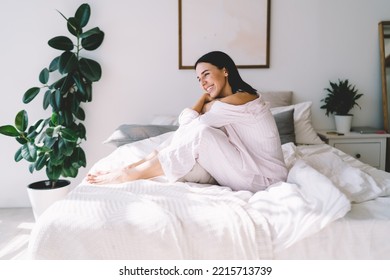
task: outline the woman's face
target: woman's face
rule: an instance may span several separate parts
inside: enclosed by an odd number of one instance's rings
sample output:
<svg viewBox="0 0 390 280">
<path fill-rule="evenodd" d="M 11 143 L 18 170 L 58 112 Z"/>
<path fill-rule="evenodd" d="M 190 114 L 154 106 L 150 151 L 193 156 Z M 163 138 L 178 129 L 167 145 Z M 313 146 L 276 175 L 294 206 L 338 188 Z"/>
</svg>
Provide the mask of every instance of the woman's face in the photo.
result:
<svg viewBox="0 0 390 280">
<path fill-rule="evenodd" d="M 232 94 L 232 91 L 227 79 L 228 74 L 225 68 L 221 69 L 209 63 L 202 62 L 197 64 L 196 69 L 197 78 L 200 84 L 201 88 L 207 92 L 213 99 L 218 98 L 224 97 Z"/>
</svg>

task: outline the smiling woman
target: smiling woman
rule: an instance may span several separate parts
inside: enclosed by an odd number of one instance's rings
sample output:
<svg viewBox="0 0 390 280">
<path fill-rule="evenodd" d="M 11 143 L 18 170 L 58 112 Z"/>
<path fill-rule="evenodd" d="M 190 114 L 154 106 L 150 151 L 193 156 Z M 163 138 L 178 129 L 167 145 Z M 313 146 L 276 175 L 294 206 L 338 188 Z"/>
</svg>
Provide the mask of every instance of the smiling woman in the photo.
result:
<svg viewBox="0 0 390 280">
<path fill-rule="evenodd" d="M 204 55 L 198 59 L 195 65 L 198 80 L 202 89 L 206 91 L 206 92 L 192 109 L 200 113 L 204 113 L 209 110 L 215 100 L 220 100 L 229 104 L 236 105 L 241 105 L 253 100 L 257 97 L 257 91 L 244 81 L 242 79 L 233 60 L 229 56 L 222 52 L 218 51 L 214 51 Z M 248 98 L 248 96 L 244 94 L 232 95 L 238 92 L 254 95 Z"/>
<path fill-rule="evenodd" d="M 209 180 L 210 176 L 220 185 L 231 187 L 234 190 L 248 190 L 254 192 L 263 190 L 269 185 L 286 179 L 287 169 L 284 162 L 278 130 L 273 116 L 269 108 L 269 104 L 264 102 L 255 89 L 243 81 L 233 60 L 225 53 L 218 51 L 213 51 L 202 56 L 195 64 L 196 73 L 202 90 L 206 91 L 197 101 L 193 107 L 184 109 L 179 118 L 180 127 L 172 136 L 147 157 L 137 162 L 115 170 L 103 171 L 98 171 L 88 174 L 87 181 L 94 184 L 119 183 L 141 179 L 147 179 L 164 175 L 170 182 L 183 181 L 202 182 L 203 178 Z M 193 176 L 196 168 L 200 177 Z M 204 171 L 199 173 L 199 167 Z"/>
</svg>

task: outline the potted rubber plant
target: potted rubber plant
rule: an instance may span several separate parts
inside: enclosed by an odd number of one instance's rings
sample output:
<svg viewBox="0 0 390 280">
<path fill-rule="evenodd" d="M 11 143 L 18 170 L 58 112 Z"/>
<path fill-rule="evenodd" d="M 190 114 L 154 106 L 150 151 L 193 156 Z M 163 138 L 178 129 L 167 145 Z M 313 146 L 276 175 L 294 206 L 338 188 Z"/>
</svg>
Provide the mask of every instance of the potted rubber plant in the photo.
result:
<svg viewBox="0 0 390 280">
<path fill-rule="evenodd" d="M 36 219 L 52 202 L 47 200 L 55 200 L 67 193 L 70 181 L 59 178 L 66 177 L 76 178 L 79 168 L 86 167 L 86 155 L 80 145 L 86 138 L 86 129 L 82 122 L 85 120 L 85 112 L 82 107 L 83 103 L 92 101 L 92 84 L 101 78 L 102 72 L 100 64 L 94 60 L 81 56 L 82 51 L 92 51 L 96 49 L 102 44 L 104 37 L 104 32 L 97 27 L 84 31 L 90 17 L 91 11 L 89 4 L 82 4 L 77 10 L 74 16 L 67 18 L 60 11 L 59 13 L 66 21 L 68 31 L 72 37 L 64 36 L 57 36 L 48 41 L 49 46 L 61 52 L 39 74 L 39 81 L 42 86 L 34 86 L 25 92 L 22 99 L 25 104 L 30 103 L 39 93 L 43 91 L 43 110 L 50 110 L 49 116 L 45 119 L 40 119 L 31 124 L 26 110 L 21 110 L 16 114 L 14 125 L 4 125 L 0 127 L 0 133 L 7 136 L 14 137 L 20 145 L 13 158 L 17 162 L 24 160 L 28 161 L 31 174 L 34 170 L 46 170 L 47 180 L 36 182 L 29 185 L 27 189 Z M 37 200 L 33 197 L 35 193 L 34 190 L 38 191 Z"/>
<path fill-rule="evenodd" d="M 329 116 L 329 114 L 334 114 L 336 127 L 337 132 L 341 133 L 345 133 L 349 132 L 351 128 L 352 120 L 353 115 L 349 112 L 356 106 L 361 108 L 357 101 L 359 99 L 364 95 L 358 92 L 358 89 L 356 89 L 355 85 L 350 84 L 348 79 L 342 80 L 339 79 L 338 82 L 330 82 L 330 87 L 324 89 L 327 93 L 325 98 L 321 100 L 325 103 L 320 108 L 326 110 L 326 116 Z"/>
</svg>

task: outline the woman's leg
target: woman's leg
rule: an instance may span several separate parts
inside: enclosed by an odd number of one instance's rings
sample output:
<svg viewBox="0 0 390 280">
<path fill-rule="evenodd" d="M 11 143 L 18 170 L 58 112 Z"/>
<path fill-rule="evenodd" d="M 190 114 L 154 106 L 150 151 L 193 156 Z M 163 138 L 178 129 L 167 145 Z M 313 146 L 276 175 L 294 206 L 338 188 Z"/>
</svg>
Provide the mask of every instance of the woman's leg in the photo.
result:
<svg viewBox="0 0 390 280">
<path fill-rule="evenodd" d="M 246 171 L 247 167 L 243 161 L 242 155 L 236 147 L 230 143 L 229 139 L 226 133 L 220 129 L 201 124 L 189 125 L 180 135 L 176 132 L 170 146 L 160 150 L 158 157 L 165 175 L 168 180 L 172 182 L 183 179 L 187 181 L 204 181 L 197 178 L 186 178 L 187 174 L 190 174 L 195 165 L 198 164 L 221 185 L 228 186 L 235 190 L 244 189 L 249 189 L 253 178 Z"/>
<path fill-rule="evenodd" d="M 149 155 L 145 158 L 135 163 L 125 167 L 113 171 L 107 172 L 103 172 L 91 173 L 87 175 L 87 181 L 92 184 L 100 184 L 121 183 L 129 181 L 133 181 L 139 179 L 147 179 L 152 178 L 158 176 L 164 175 L 162 168 L 157 156 L 157 152 L 155 151 Z"/>
</svg>

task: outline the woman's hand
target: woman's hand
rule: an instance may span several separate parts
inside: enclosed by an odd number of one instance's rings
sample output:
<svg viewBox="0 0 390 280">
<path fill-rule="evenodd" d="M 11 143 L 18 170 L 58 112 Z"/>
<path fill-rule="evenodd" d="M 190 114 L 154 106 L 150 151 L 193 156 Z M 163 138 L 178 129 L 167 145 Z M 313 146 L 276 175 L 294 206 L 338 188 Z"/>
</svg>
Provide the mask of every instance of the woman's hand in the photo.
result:
<svg viewBox="0 0 390 280">
<path fill-rule="evenodd" d="M 213 99 L 208 93 L 204 93 L 198 100 L 194 106 L 191 108 L 196 111 L 200 114 L 202 114 L 210 110 L 212 104 L 214 100 Z"/>
</svg>

